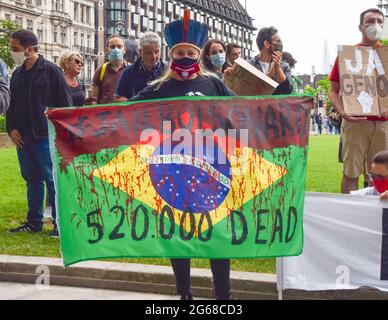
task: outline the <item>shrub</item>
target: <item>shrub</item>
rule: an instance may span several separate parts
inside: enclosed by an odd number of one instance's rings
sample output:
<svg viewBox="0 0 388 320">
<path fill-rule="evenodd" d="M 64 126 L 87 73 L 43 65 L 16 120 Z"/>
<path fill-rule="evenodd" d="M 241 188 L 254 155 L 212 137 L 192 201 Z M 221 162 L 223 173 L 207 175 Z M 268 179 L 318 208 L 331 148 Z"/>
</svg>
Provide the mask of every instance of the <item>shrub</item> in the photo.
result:
<svg viewBox="0 0 388 320">
<path fill-rule="evenodd" d="M 0 116 L 0 133 L 2 133 L 6 132 L 5 123 L 5 116 Z"/>
</svg>

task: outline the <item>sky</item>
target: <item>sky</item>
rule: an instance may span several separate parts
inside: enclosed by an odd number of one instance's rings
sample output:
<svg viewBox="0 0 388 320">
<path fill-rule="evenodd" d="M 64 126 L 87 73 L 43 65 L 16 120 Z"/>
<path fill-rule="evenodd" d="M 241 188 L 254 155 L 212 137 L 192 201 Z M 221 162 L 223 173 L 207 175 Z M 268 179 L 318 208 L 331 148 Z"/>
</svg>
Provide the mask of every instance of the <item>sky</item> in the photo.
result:
<svg viewBox="0 0 388 320">
<path fill-rule="evenodd" d="M 328 44 L 330 64 L 333 64 L 337 54 L 337 45 L 353 45 L 360 42 L 361 38 L 361 34 L 358 29 L 359 21 L 359 17 L 362 11 L 371 8 L 376 8 L 378 0 L 325 0 L 321 1 L 315 0 L 274 0 L 270 1 L 252 0 L 246 0 L 248 14 L 254 19 L 253 23 L 255 27 L 259 29 L 263 27 L 275 26 L 278 30 L 284 46 L 284 51 L 289 51 L 298 62 L 295 67 L 295 73 L 304 73 L 311 74 L 313 64 L 317 74 L 322 72 L 324 45 L 326 39 Z M 256 39 L 257 32 L 256 30 L 254 39 Z M 257 50 L 255 42 L 253 47 Z M 244 0 L 239 1 L 244 5 Z"/>
</svg>

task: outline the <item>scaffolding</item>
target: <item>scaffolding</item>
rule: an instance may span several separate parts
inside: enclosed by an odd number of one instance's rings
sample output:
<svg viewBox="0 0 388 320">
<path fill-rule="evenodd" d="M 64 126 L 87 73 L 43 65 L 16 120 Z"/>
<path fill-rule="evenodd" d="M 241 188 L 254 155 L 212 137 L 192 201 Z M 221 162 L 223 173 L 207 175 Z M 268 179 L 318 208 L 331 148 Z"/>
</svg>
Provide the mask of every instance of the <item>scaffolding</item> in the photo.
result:
<svg viewBox="0 0 388 320">
<path fill-rule="evenodd" d="M 378 0 L 378 2 L 377 7 L 383 12 L 385 17 L 388 17 L 388 0 Z"/>
</svg>

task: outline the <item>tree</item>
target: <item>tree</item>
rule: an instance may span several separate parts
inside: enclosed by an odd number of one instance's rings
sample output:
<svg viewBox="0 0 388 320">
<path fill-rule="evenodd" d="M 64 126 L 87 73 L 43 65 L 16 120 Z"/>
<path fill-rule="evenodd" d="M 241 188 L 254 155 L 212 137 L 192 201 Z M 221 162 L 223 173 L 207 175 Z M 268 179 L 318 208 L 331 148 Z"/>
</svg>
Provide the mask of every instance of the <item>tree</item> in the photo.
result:
<svg viewBox="0 0 388 320">
<path fill-rule="evenodd" d="M 324 98 L 326 103 L 326 110 L 328 113 L 331 107 L 331 102 L 328 98 L 328 94 L 330 87 L 330 81 L 327 76 L 321 80 L 317 82 L 317 92 L 321 92 L 324 94 Z"/>
<path fill-rule="evenodd" d="M 388 39 L 381 39 L 380 42 L 382 46 L 388 46 Z"/>
<path fill-rule="evenodd" d="M 12 21 L 8 20 L 0 20 L 0 58 L 6 63 L 9 68 L 13 69 L 15 65 L 15 64 L 10 54 L 10 46 L 9 48 L 10 37 L 11 33 L 22 28 L 21 27 L 20 25 Z"/>
<path fill-rule="evenodd" d="M 325 93 L 326 97 L 330 88 L 330 81 L 327 76 L 321 80 L 317 82 L 318 91 L 322 91 L 321 90 Z"/>
<path fill-rule="evenodd" d="M 317 89 L 315 89 L 309 85 L 306 85 L 304 88 L 304 94 L 308 95 L 315 96 L 317 91 L 315 90 Z"/>
</svg>

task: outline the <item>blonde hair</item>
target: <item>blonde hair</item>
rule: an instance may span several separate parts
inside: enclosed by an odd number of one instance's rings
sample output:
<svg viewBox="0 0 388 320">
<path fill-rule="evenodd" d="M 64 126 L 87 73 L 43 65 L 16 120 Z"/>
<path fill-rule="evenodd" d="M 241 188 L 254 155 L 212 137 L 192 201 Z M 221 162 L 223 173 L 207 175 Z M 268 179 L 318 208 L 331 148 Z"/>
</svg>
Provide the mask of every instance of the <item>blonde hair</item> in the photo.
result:
<svg viewBox="0 0 388 320">
<path fill-rule="evenodd" d="M 66 69 L 66 63 L 70 61 L 73 57 L 74 56 L 78 57 L 82 63 L 84 63 L 84 59 L 80 53 L 75 51 L 68 50 L 64 50 L 66 51 L 62 52 L 59 58 L 58 64 L 61 69 L 64 70 Z"/>
</svg>

